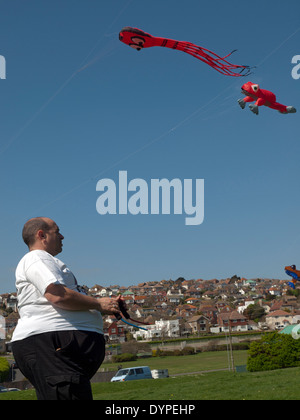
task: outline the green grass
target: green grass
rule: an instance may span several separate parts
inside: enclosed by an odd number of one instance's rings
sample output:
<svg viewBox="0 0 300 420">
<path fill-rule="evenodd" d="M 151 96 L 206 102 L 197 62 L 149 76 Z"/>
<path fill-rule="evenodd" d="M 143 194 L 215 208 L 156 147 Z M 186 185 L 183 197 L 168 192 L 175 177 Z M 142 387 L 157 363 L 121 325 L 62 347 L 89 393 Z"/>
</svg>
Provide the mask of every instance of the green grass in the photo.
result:
<svg viewBox="0 0 300 420">
<path fill-rule="evenodd" d="M 239 374 L 227 372 L 219 372 L 155 380 L 145 380 L 120 383 L 103 383 L 93 384 L 93 392 L 95 400 L 114 401 L 127 400 L 125 401 L 136 400 L 225 400 L 300 400 L 300 391 L 299 387 L 300 375 L 300 368 L 292 368 L 292 369 L 255 373 L 245 373 Z M 28 391 L 16 392 L 0 394 L 0 400 L 31 400 L 36 399 L 34 391 L 30 390 Z"/>
<path fill-rule="evenodd" d="M 189 356 L 156 357 L 144 359 L 132 362 L 126 362 L 121 364 L 123 368 L 144 365 L 149 366 L 151 370 L 156 369 L 168 369 L 170 375 L 211 370 L 224 369 L 228 367 L 228 357 L 227 352 L 222 351 L 220 352 L 204 352 Z M 235 365 L 245 365 L 247 361 L 247 351 L 234 351 L 234 357 Z M 120 363 L 112 364 L 108 363 L 101 366 L 114 371 L 118 370 Z"/>
<path fill-rule="evenodd" d="M 194 372 L 227 367 L 227 352 L 215 352 L 211 353 L 203 353 L 193 356 L 170 357 L 154 359 L 147 359 L 141 363 L 141 361 L 122 365 L 148 365 L 152 368 L 168 367 L 171 378 L 156 380 L 145 380 L 120 383 L 100 383 L 92 385 L 95 400 L 113 401 L 124 400 L 242 400 L 300 400 L 300 368 L 296 368 L 266 372 L 252 373 L 217 372 L 174 377 L 172 375 L 183 372 Z M 36 399 L 34 390 L 0 394 L 0 400 L 31 400 Z M 234 352 L 235 361 L 237 365 L 246 363 L 247 352 L 243 351 Z"/>
<path fill-rule="evenodd" d="M 299 387 L 300 373 L 300 368 L 294 368 L 292 369 L 280 370 L 276 371 L 255 373 L 245 373 L 239 374 L 227 372 L 219 372 L 157 380 L 147 380 L 122 383 L 94 384 L 93 388 L 94 396 L 95 400 L 205 400 L 300 400 L 300 391 Z"/>
</svg>

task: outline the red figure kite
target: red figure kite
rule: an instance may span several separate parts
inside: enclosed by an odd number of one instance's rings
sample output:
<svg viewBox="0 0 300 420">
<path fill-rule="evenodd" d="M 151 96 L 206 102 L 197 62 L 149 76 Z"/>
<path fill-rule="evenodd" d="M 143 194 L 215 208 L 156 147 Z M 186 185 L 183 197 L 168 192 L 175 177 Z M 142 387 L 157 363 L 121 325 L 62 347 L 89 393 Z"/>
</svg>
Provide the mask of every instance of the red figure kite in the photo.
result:
<svg viewBox="0 0 300 420">
<path fill-rule="evenodd" d="M 236 65 L 232 64 L 226 60 L 234 51 L 224 57 L 219 56 L 213 52 L 189 42 L 178 41 L 159 37 L 155 37 L 137 28 L 126 27 L 122 29 L 119 35 L 120 41 L 139 51 L 144 48 L 154 47 L 156 46 L 161 47 L 165 47 L 185 52 L 202 61 L 224 75 L 238 77 L 249 75 L 250 70 L 249 66 Z"/>
<path fill-rule="evenodd" d="M 253 84 L 252 82 L 248 82 L 242 86 L 242 92 L 247 96 L 243 99 L 239 99 L 238 102 L 242 109 L 246 108 L 245 107 L 246 103 L 256 101 L 254 105 L 252 104 L 249 105 L 250 110 L 255 114 L 258 115 L 259 111 L 259 107 L 264 105 L 270 108 L 277 110 L 282 114 L 295 113 L 296 109 L 291 106 L 286 106 L 276 102 L 276 98 L 275 94 L 269 91 L 261 89 L 258 84 Z"/>
</svg>

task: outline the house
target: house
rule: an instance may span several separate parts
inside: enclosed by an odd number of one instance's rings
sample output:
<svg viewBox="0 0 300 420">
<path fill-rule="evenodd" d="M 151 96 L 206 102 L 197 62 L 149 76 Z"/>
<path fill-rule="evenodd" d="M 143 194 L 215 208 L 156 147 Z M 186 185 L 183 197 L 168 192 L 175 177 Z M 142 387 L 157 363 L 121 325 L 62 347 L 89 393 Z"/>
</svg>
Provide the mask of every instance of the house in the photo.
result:
<svg viewBox="0 0 300 420">
<path fill-rule="evenodd" d="M 277 329 L 281 329 L 288 325 L 292 324 L 293 320 L 293 314 L 291 314 L 281 310 L 277 310 L 269 313 L 266 317 L 266 323 L 270 329 L 276 330 Z"/>
<path fill-rule="evenodd" d="M 157 321 L 152 325 L 147 325 L 143 327 L 148 331 L 141 330 L 134 332 L 133 335 L 135 339 L 150 340 L 158 339 L 163 338 L 176 338 L 180 336 L 180 332 L 179 321 L 178 319 L 174 320 L 166 320 L 160 319 L 162 320 Z"/>
<path fill-rule="evenodd" d="M 155 324 L 158 329 L 161 330 L 164 335 L 170 338 L 174 338 L 179 337 L 180 334 L 178 333 L 180 332 L 179 325 L 179 321 L 178 319 L 172 320 L 166 320 L 160 319 L 159 321 L 155 321 Z"/>
<path fill-rule="evenodd" d="M 188 290 L 194 285 L 195 281 L 193 280 L 184 280 L 181 284 L 181 285 L 184 289 Z"/>
<path fill-rule="evenodd" d="M 6 318 L 4 317 L 0 314 L 0 354 L 3 353 L 5 353 L 6 349 L 6 341 L 7 337 L 6 332 Z"/>
<path fill-rule="evenodd" d="M 200 314 L 204 315 L 205 317 L 209 319 L 210 323 L 211 324 L 215 324 L 217 321 L 217 317 L 218 311 L 216 307 L 217 306 L 215 306 L 204 304 L 205 305 L 201 305 L 199 309 Z"/>
<path fill-rule="evenodd" d="M 114 286 L 110 286 L 110 290 L 111 290 L 113 295 L 117 295 L 119 294 L 120 286 L 118 285 L 112 285 Z"/>
<path fill-rule="evenodd" d="M 191 286 L 188 290 L 188 293 L 190 297 L 192 297 L 200 299 L 202 295 L 201 291 L 196 287 L 195 286 Z"/>
<path fill-rule="evenodd" d="M 95 295 L 101 292 L 103 288 L 102 286 L 95 284 L 97 285 L 95 285 L 91 288 L 89 288 L 88 292 L 93 295 Z"/>
<path fill-rule="evenodd" d="M 10 337 L 13 331 L 17 325 L 19 318 L 19 313 L 17 312 L 12 312 L 5 318 L 6 326 L 6 335 Z"/>
<path fill-rule="evenodd" d="M 126 333 L 125 330 L 124 326 L 118 323 L 118 321 L 115 321 L 111 323 L 105 323 L 104 326 L 104 335 L 108 336 L 109 340 L 109 341 L 124 342 L 125 342 Z"/>
<path fill-rule="evenodd" d="M 180 316 L 184 318 L 186 318 L 193 317 L 197 312 L 197 307 L 193 305 L 189 304 L 183 304 L 185 305 L 180 305 L 176 307 L 176 313 Z"/>
<path fill-rule="evenodd" d="M 129 307 L 134 304 L 135 300 L 134 299 L 134 295 L 126 295 L 124 296 L 123 294 L 122 298 L 124 299 L 126 305 Z"/>
<path fill-rule="evenodd" d="M 218 296 L 219 292 L 217 290 L 213 291 L 207 290 L 209 291 L 207 291 L 203 294 L 203 298 L 207 300 L 212 299 L 213 299 Z"/>
<path fill-rule="evenodd" d="M 243 313 L 248 307 L 248 306 L 256 304 L 254 300 L 249 298 L 250 299 L 246 299 L 243 304 L 239 305 L 238 307 L 238 311 L 240 314 L 244 314 Z"/>
<path fill-rule="evenodd" d="M 147 300 L 147 296 L 135 296 L 134 300 L 137 305 L 140 305 L 145 304 L 146 300 Z"/>
<path fill-rule="evenodd" d="M 167 300 L 170 304 L 174 304 L 178 305 L 184 297 L 183 295 L 167 294 L 166 298 Z"/>
<path fill-rule="evenodd" d="M 208 318 L 207 318 L 203 315 L 197 315 L 195 316 L 194 316 L 187 322 L 189 326 L 190 326 L 193 334 L 209 332 L 210 322 Z"/>
<path fill-rule="evenodd" d="M 186 299 L 186 303 L 188 304 L 195 305 L 198 303 L 199 303 L 199 299 L 194 297 L 190 297 Z"/>
<path fill-rule="evenodd" d="M 164 288 L 164 286 L 160 284 L 155 284 L 157 285 L 152 286 L 152 290 L 151 293 L 156 294 L 160 294 L 158 293 L 163 292 Z"/>
<path fill-rule="evenodd" d="M 279 287 L 275 286 L 274 286 L 270 288 L 269 289 L 269 293 L 274 296 L 281 296 L 281 291 Z"/>
<path fill-rule="evenodd" d="M 144 317 L 145 316 L 149 316 L 147 315 L 155 314 L 156 312 L 156 308 L 150 307 L 152 308 L 143 308 Z"/>
<path fill-rule="evenodd" d="M 134 316 L 134 317 L 138 318 L 142 318 L 144 316 L 143 313 L 144 315 L 143 309 L 142 307 L 136 304 L 135 304 L 130 307 L 130 314 L 131 312 Z"/>
<path fill-rule="evenodd" d="M 252 289 L 256 287 L 257 282 L 255 280 L 251 279 L 247 280 L 249 279 L 243 279 L 243 286 L 244 286 L 248 287 Z"/>
<path fill-rule="evenodd" d="M 238 311 L 234 310 L 231 312 L 224 312 L 219 314 L 218 317 L 217 324 L 218 322 L 219 332 L 227 332 L 230 330 L 231 332 L 244 331 L 248 331 L 249 329 L 249 323 L 247 319 L 244 315 L 238 313 Z"/>
<path fill-rule="evenodd" d="M 135 294 L 131 291 L 125 288 L 126 287 L 121 287 L 120 290 L 121 293 L 122 291 L 122 297 L 126 298 L 127 297 L 134 297 Z"/>
<path fill-rule="evenodd" d="M 6 337 L 6 329 L 5 331 L 6 323 L 5 319 L 1 314 L 0 317 L 0 340 L 4 340 Z"/>
<path fill-rule="evenodd" d="M 294 313 L 296 311 L 297 307 L 297 298 L 294 296 L 284 296 L 283 299 L 273 301 L 272 305 L 270 309 L 271 312 L 277 310 L 282 310 L 288 312 Z"/>
<path fill-rule="evenodd" d="M 98 297 L 110 297 L 113 293 L 110 288 L 101 286 L 96 284 L 91 288 L 88 289 L 88 294 Z"/>
<path fill-rule="evenodd" d="M 11 293 L 13 294 L 8 294 L 2 295 L 2 304 L 5 308 L 6 310 L 8 309 L 12 309 L 15 313 L 17 310 L 17 297 L 15 293 Z"/>
</svg>

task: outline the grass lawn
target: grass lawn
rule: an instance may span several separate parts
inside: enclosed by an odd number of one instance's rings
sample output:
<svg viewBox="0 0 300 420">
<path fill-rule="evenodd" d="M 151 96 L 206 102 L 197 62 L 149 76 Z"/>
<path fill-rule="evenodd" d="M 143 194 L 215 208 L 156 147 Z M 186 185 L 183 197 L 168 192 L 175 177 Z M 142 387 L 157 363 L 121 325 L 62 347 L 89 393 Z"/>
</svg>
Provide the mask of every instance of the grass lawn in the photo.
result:
<svg viewBox="0 0 300 420">
<path fill-rule="evenodd" d="M 300 368 L 290 369 L 256 373 L 243 373 L 239 374 L 227 372 L 219 372 L 157 380 L 151 380 L 135 381 L 124 383 L 118 383 L 96 384 L 93 386 L 94 400 L 195 400 L 300 400 L 300 390 L 299 386 L 300 376 Z"/>
<path fill-rule="evenodd" d="M 93 387 L 95 400 L 188 400 L 300 400 L 300 390 L 299 386 L 300 376 L 300 368 L 296 368 L 269 372 L 251 373 L 243 373 L 239 374 L 227 372 L 218 372 L 199 375 L 146 381 L 121 383 L 97 384 Z"/>
<path fill-rule="evenodd" d="M 212 352 L 189 356 L 171 357 L 147 359 L 142 362 L 124 363 L 123 367 L 131 365 L 148 365 L 152 368 L 168 368 L 171 378 L 156 380 L 145 380 L 120 383 L 100 383 L 92 385 L 95 400 L 111 401 L 126 400 L 244 400 L 300 400 L 300 368 L 296 368 L 266 372 L 248 373 L 218 372 L 172 377 L 175 373 L 190 372 L 195 372 L 213 369 L 227 368 L 227 352 Z M 0 394 L 0 400 L 32 400 L 36 398 L 33 390 L 28 391 L 7 393 Z M 234 353 L 236 365 L 246 363 L 247 351 L 238 351 Z"/>
<path fill-rule="evenodd" d="M 103 383 L 93 384 L 93 394 L 95 400 L 110 401 L 119 401 L 123 400 L 130 401 L 155 400 L 153 401 L 172 400 L 300 400 L 300 390 L 299 386 L 300 378 L 300 368 L 292 368 L 283 370 L 255 373 L 243 373 L 239 374 L 227 372 L 218 372 L 196 375 L 186 376 L 156 380 L 145 380 L 120 383 Z M 34 390 L 6 393 L 0 394 L 0 400 L 32 400 L 36 399 Z"/>
<path fill-rule="evenodd" d="M 187 356 L 158 357 L 142 359 L 138 361 L 121 363 L 123 368 L 137 366 L 143 366 L 141 365 L 149 366 L 151 370 L 156 369 L 168 369 L 170 375 L 211 370 L 215 370 L 228 368 L 228 356 L 227 352 L 222 351 L 220 352 L 205 352 Z M 247 362 L 247 351 L 234 351 L 234 357 L 235 365 L 245 365 Z M 101 366 L 114 371 L 118 370 L 119 363 L 114 364 L 108 363 Z"/>
</svg>

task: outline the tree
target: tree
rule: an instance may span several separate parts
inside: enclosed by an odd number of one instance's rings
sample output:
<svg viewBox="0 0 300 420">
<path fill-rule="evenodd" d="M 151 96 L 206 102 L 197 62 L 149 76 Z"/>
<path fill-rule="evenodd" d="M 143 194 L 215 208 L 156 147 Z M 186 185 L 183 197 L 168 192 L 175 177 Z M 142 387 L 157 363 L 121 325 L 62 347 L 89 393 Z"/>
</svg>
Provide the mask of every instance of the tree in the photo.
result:
<svg viewBox="0 0 300 420">
<path fill-rule="evenodd" d="M 230 284 L 232 284 L 240 280 L 241 278 L 236 275 L 235 275 L 231 277 L 230 280 Z"/>
<path fill-rule="evenodd" d="M 251 306 L 250 304 L 244 312 L 244 315 L 248 317 L 250 320 L 254 320 L 257 322 L 265 315 L 265 311 L 263 307 L 262 307 L 258 304 L 252 304 Z"/>
<path fill-rule="evenodd" d="M 251 372 L 271 370 L 300 366 L 300 340 L 294 339 L 291 335 L 285 334 L 280 334 L 276 332 L 266 334 L 257 342 L 252 342 L 249 351 L 249 357 L 247 363 L 247 369 Z"/>
<path fill-rule="evenodd" d="M 300 294 L 300 289 L 294 289 L 296 290 L 291 289 L 287 291 L 287 295 L 292 296 L 296 296 L 294 297 L 299 298 Z"/>
</svg>

